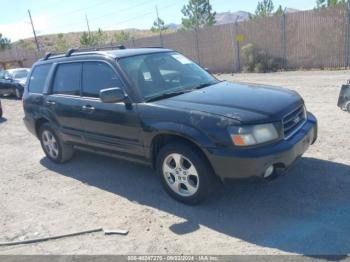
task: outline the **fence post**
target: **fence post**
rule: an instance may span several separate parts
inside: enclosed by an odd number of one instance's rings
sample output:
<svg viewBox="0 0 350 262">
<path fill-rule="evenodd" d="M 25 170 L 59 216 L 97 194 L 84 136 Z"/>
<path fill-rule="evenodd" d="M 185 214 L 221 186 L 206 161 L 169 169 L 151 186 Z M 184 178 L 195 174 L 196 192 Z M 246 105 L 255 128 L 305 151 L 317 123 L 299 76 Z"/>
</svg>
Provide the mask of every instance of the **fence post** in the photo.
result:
<svg viewBox="0 0 350 262">
<path fill-rule="evenodd" d="M 235 39 L 236 40 L 234 40 L 236 44 L 235 47 L 236 45 L 236 52 L 237 64 L 236 71 L 238 72 L 242 71 L 240 69 L 240 45 L 239 41 L 238 41 L 235 36 Z M 238 35 L 238 16 L 235 22 L 235 35 L 236 37 Z"/>
<path fill-rule="evenodd" d="M 196 52 L 197 56 L 198 64 L 201 65 L 200 59 L 199 44 L 198 34 L 198 30 L 197 26 L 194 30 L 195 38 L 195 44 Z"/>
<path fill-rule="evenodd" d="M 282 65 L 284 70 L 288 69 L 287 68 L 286 48 L 286 16 L 285 11 L 284 11 L 281 17 L 281 40 L 282 58 Z"/>
<path fill-rule="evenodd" d="M 346 10 L 346 30 L 345 39 L 344 52 L 344 56 L 345 68 L 348 68 L 349 66 L 349 39 L 350 21 L 350 2 L 349 0 L 347 1 Z"/>
</svg>

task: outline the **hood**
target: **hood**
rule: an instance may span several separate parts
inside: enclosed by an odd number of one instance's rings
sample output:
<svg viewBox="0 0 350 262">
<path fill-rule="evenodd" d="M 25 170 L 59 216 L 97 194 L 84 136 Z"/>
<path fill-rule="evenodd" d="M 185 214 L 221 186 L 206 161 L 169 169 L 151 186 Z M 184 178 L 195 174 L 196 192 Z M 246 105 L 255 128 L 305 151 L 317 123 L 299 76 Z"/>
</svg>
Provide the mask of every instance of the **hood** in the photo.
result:
<svg viewBox="0 0 350 262">
<path fill-rule="evenodd" d="M 16 78 L 15 81 L 16 82 L 22 85 L 25 85 L 27 78 Z"/>
<path fill-rule="evenodd" d="M 222 116 L 238 120 L 243 123 L 261 123 L 265 122 L 278 121 L 282 119 L 284 115 L 290 112 L 303 103 L 302 99 L 296 92 L 283 88 L 249 84 L 242 84 L 226 82 L 220 82 L 220 83 L 201 89 L 166 99 L 155 102 L 156 104 L 173 108 L 178 108 L 191 111 L 199 111 Z"/>
</svg>

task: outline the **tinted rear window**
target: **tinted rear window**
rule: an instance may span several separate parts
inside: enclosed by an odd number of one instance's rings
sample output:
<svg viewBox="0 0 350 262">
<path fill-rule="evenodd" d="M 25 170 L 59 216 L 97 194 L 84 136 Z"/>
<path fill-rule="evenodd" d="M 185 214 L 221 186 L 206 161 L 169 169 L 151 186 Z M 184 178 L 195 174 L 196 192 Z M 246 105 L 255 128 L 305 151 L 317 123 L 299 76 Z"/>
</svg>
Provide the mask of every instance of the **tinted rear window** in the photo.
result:
<svg viewBox="0 0 350 262">
<path fill-rule="evenodd" d="M 80 85 L 81 67 L 81 63 L 68 63 L 66 64 L 62 64 L 58 65 L 55 75 L 55 80 L 54 78 L 52 93 L 57 94 L 76 95 L 80 95 Z"/>
<path fill-rule="evenodd" d="M 39 65 L 34 68 L 30 78 L 30 80 L 28 88 L 29 92 L 34 93 L 42 93 L 49 71 L 51 67 L 51 64 L 46 64 L 42 65 Z"/>
<path fill-rule="evenodd" d="M 84 62 L 83 67 L 83 96 L 92 97 L 99 97 L 100 90 L 108 88 L 117 87 L 121 87 L 122 83 L 112 68 L 108 65 L 104 63 L 100 62 Z"/>
</svg>

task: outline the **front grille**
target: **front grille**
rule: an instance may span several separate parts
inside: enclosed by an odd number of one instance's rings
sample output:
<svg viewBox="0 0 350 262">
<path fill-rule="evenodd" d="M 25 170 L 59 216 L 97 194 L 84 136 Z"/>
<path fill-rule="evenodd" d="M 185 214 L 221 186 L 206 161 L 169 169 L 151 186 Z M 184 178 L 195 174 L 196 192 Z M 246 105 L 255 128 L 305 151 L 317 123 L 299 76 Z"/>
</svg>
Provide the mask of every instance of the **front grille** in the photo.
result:
<svg viewBox="0 0 350 262">
<path fill-rule="evenodd" d="M 284 138 L 287 139 L 293 135 L 296 131 L 300 129 L 305 122 L 306 120 L 306 112 L 304 104 L 288 114 L 283 118 L 283 122 Z"/>
</svg>

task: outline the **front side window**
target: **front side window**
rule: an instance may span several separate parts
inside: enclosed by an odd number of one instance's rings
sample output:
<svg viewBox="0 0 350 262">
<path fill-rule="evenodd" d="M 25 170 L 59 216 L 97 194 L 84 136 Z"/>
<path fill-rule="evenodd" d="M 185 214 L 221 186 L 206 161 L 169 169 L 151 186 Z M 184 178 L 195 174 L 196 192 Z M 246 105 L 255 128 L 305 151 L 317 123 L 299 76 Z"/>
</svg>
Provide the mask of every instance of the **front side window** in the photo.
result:
<svg viewBox="0 0 350 262">
<path fill-rule="evenodd" d="M 145 99 L 146 100 L 159 96 L 166 93 L 178 91 L 188 91 L 201 86 L 214 84 L 218 82 L 215 78 L 199 66 L 181 54 L 174 52 L 163 52 L 159 53 L 147 54 L 123 58 L 119 59 L 119 64 L 130 80 L 140 91 Z"/>
<path fill-rule="evenodd" d="M 69 63 L 65 64 L 59 64 L 56 70 L 53 84 L 52 91 L 53 94 L 57 94 L 74 95 L 79 96 L 80 94 L 80 85 L 81 67 L 82 67 L 81 63 Z"/>
<path fill-rule="evenodd" d="M 118 87 L 122 87 L 122 83 L 117 75 L 111 67 L 105 63 L 101 62 L 83 62 L 83 76 L 82 80 L 83 92 L 83 96 L 87 97 L 91 97 L 98 98 L 99 96 L 100 90 L 108 88 Z"/>
<path fill-rule="evenodd" d="M 44 65 L 39 65 L 34 67 L 32 74 L 31 73 L 28 89 L 28 91 L 32 93 L 42 93 L 44 88 L 47 77 L 51 68 L 51 64 L 42 64 Z"/>
<path fill-rule="evenodd" d="M 25 78 L 26 78 L 29 72 L 29 70 L 15 70 L 17 71 L 13 71 L 12 74 L 14 79 Z"/>
</svg>

